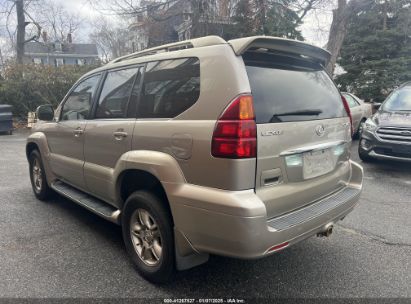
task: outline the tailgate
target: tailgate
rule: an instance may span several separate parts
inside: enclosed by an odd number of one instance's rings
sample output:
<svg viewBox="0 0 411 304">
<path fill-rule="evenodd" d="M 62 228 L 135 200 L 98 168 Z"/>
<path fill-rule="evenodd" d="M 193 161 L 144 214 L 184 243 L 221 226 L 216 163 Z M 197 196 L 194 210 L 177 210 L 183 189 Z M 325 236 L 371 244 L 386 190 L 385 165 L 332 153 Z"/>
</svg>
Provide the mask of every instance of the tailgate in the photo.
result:
<svg viewBox="0 0 411 304">
<path fill-rule="evenodd" d="M 257 148 L 256 193 L 265 204 L 269 219 L 302 207 L 341 189 L 350 178 L 349 151 L 351 141 L 350 122 L 342 102 L 340 94 L 332 81 L 318 62 L 294 55 L 262 52 L 255 51 L 243 54 L 253 96 L 257 127 Z"/>
</svg>

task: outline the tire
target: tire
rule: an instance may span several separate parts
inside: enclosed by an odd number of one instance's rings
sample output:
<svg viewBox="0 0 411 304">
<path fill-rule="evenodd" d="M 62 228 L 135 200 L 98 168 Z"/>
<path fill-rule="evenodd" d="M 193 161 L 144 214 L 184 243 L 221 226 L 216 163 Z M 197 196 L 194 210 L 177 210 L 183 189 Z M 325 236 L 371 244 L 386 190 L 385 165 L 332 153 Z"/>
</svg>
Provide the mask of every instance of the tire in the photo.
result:
<svg viewBox="0 0 411 304">
<path fill-rule="evenodd" d="M 123 210 L 122 225 L 123 238 L 128 252 L 138 272 L 147 280 L 154 283 L 164 283 L 170 280 L 175 271 L 175 263 L 174 240 L 173 227 L 171 215 L 164 203 L 158 197 L 151 193 L 146 191 L 136 191 L 130 195 L 126 202 Z"/>
<path fill-rule="evenodd" d="M 365 120 L 362 120 L 359 125 L 357 132 L 353 135 L 353 139 L 360 139 L 361 137 L 362 131 L 364 126 Z"/>
<path fill-rule="evenodd" d="M 361 142 L 359 144 L 358 151 L 359 157 L 362 161 L 367 163 L 368 162 L 372 162 L 374 159 L 371 157 L 369 155 L 365 150 L 361 148 Z M 361 139 L 359 140 L 361 141 Z"/>
<path fill-rule="evenodd" d="M 37 199 L 44 201 L 51 197 L 53 191 L 48 185 L 42 161 L 41 156 L 38 150 L 33 150 L 30 155 L 29 158 L 30 178 L 33 191 Z"/>
</svg>

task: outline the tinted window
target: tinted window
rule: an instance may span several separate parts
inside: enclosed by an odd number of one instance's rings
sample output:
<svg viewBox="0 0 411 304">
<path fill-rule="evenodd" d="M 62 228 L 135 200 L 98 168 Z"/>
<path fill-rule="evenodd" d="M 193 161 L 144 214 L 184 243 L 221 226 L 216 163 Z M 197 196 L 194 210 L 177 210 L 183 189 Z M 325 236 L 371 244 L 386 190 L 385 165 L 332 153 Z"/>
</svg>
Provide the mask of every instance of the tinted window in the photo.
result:
<svg viewBox="0 0 411 304">
<path fill-rule="evenodd" d="M 266 57 L 254 56 L 244 56 L 244 58 L 253 96 L 257 123 L 268 123 L 298 121 L 326 119 L 346 116 L 339 92 L 332 81 L 320 65 L 297 59 L 271 55 Z"/>
<path fill-rule="evenodd" d="M 359 105 L 354 99 L 351 95 L 345 94 L 344 93 L 344 97 L 345 97 L 350 108 L 351 108 L 355 107 Z"/>
<path fill-rule="evenodd" d="M 101 75 L 95 75 L 80 82 L 72 92 L 71 92 L 63 106 L 61 117 L 61 120 L 81 120 L 87 118 L 92 104 L 93 98 Z"/>
<path fill-rule="evenodd" d="M 130 96 L 132 90 L 136 75 L 139 69 L 137 67 L 128 69 L 112 71 L 108 72 L 100 95 L 96 113 L 96 118 L 121 118 L 126 117 Z"/>
<path fill-rule="evenodd" d="M 198 100 L 200 93 L 200 66 L 198 58 L 185 58 L 180 59 L 152 62 L 147 65 L 144 80 L 143 90 L 138 109 L 138 118 L 171 118 L 176 116 L 190 107 Z"/>
<path fill-rule="evenodd" d="M 384 103 L 382 107 L 383 110 L 390 111 L 411 111 L 411 86 L 407 86 L 403 88 L 393 92 L 387 99 Z"/>
</svg>

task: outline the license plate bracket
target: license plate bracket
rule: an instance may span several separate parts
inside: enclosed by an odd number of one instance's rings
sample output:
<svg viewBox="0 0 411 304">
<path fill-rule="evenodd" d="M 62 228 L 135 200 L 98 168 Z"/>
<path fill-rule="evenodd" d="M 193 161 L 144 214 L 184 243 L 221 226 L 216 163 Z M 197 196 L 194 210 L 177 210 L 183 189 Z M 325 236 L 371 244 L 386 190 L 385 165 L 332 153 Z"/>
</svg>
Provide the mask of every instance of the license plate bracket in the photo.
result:
<svg viewBox="0 0 411 304">
<path fill-rule="evenodd" d="M 335 166 L 335 162 L 332 154 L 330 149 L 322 149 L 324 150 L 319 150 L 307 152 L 303 154 L 303 178 L 306 179 L 314 178 L 328 173 L 332 171 Z"/>
</svg>

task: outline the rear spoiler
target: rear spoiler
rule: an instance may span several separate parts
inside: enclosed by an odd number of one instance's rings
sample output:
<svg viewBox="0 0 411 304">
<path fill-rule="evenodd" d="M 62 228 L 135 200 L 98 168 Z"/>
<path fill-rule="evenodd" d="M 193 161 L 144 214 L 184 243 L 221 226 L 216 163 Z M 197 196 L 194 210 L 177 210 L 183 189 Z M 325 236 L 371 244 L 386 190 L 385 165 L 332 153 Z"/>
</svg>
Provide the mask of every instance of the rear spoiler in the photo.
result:
<svg viewBox="0 0 411 304">
<path fill-rule="evenodd" d="M 295 55 L 302 55 L 310 58 L 318 62 L 325 67 L 328 63 L 330 59 L 331 55 L 329 52 L 323 49 L 300 41 L 274 37 L 266 36 L 252 36 L 254 37 L 241 38 L 228 41 L 237 56 L 242 55 L 248 51 L 252 50 L 265 49 L 268 51 L 275 51 L 291 53 Z"/>
</svg>

